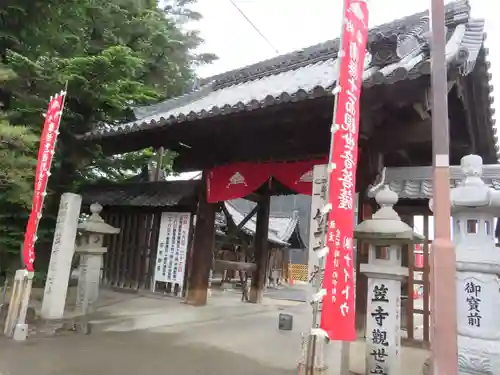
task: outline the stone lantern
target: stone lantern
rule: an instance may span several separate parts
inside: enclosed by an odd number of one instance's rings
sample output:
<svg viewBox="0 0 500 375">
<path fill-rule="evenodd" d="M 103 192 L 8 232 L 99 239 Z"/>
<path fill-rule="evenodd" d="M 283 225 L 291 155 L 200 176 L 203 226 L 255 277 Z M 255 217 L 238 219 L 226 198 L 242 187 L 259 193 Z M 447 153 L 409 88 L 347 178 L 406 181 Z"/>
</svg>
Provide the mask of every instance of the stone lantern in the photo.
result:
<svg viewBox="0 0 500 375">
<path fill-rule="evenodd" d="M 500 192 L 489 187 L 482 181 L 482 158 L 476 155 L 469 155 L 462 158 L 461 163 L 464 179 L 460 185 L 451 191 L 451 203 L 453 222 L 453 239 L 456 250 L 457 323 L 459 374 L 500 374 L 500 304 L 499 278 L 500 270 L 500 250 L 495 246 L 494 227 L 494 219 L 500 211 Z"/>
<path fill-rule="evenodd" d="M 408 268 L 401 266 L 401 254 L 403 245 L 424 242 L 424 237 L 415 233 L 412 228 L 402 221 L 393 207 L 398 201 L 398 195 L 385 186 L 376 194 L 375 199 L 380 208 L 370 219 L 362 222 L 355 228 L 354 235 L 356 239 L 365 241 L 369 246 L 369 260 L 367 264 L 361 264 L 360 271 L 366 274 L 368 278 L 367 313 L 366 330 L 367 334 L 366 343 L 366 374 L 376 374 L 397 375 L 401 374 L 400 361 L 400 354 L 401 336 L 400 331 L 401 309 L 401 281 L 408 276 Z"/>
<path fill-rule="evenodd" d="M 106 223 L 99 214 L 102 210 L 102 205 L 95 203 L 90 206 L 91 216 L 83 223 L 78 226 L 81 236 L 79 243 L 75 251 L 80 255 L 79 264 L 79 272 L 77 294 L 77 307 L 81 308 L 83 313 L 86 313 L 87 307 L 96 301 L 98 297 L 103 255 L 107 250 L 103 245 L 104 235 L 109 234 L 119 234 L 120 228 L 115 228 Z"/>
</svg>

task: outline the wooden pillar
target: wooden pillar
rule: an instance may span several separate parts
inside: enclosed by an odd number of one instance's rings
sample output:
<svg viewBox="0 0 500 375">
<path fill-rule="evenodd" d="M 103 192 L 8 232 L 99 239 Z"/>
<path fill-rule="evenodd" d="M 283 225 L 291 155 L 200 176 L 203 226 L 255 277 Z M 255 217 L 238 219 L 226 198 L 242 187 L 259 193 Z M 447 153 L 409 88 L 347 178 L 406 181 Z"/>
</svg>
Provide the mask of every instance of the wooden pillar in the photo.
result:
<svg viewBox="0 0 500 375">
<path fill-rule="evenodd" d="M 414 254 L 415 245 L 410 244 L 402 246 L 402 251 L 401 258 L 403 267 L 407 267 L 409 271 L 408 277 L 403 281 L 402 285 L 401 312 L 401 329 L 406 329 L 408 339 L 414 339 L 414 318 L 413 314 L 414 310 L 414 301 L 413 297 L 415 281 L 414 276 L 415 267 L 414 266 L 415 252 Z M 413 215 L 400 215 L 401 219 L 412 228 L 414 227 L 414 219 Z"/>
<path fill-rule="evenodd" d="M 268 240 L 269 219 L 270 209 L 270 196 L 269 191 L 267 188 L 262 195 L 258 204 L 258 208 L 256 216 L 256 229 L 254 241 L 254 248 L 256 265 L 256 269 L 252 276 L 250 293 L 249 297 L 249 301 L 253 303 L 261 303 L 262 301 L 266 280 L 266 273 L 269 253 Z"/>
<path fill-rule="evenodd" d="M 215 243 L 215 217 L 217 205 L 209 203 L 207 201 L 206 189 L 208 172 L 203 172 L 202 181 L 195 226 L 192 254 L 186 303 L 197 306 L 201 306 L 206 305 L 210 270 L 212 266 L 213 256 L 213 251 Z"/>
</svg>

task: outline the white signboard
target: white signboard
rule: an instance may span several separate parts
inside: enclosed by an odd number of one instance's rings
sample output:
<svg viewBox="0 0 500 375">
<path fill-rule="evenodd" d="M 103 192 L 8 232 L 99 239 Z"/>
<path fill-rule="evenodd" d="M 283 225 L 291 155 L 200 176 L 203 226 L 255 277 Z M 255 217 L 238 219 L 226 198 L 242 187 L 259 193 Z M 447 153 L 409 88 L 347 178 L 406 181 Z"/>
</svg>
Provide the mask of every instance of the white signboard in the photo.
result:
<svg viewBox="0 0 500 375">
<path fill-rule="evenodd" d="M 163 282 L 167 283 L 178 284 L 181 290 L 183 289 L 184 278 L 188 243 L 188 239 L 190 227 L 190 221 L 191 213 L 162 212 L 160 227 L 154 281 L 155 282 Z"/>
<path fill-rule="evenodd" d="M 372 374 L 383 374 L 387 375 L 400 374 L 399 362 L 398 358 L 400 350 L 400 311 L 401 303 L 399 294 L 401 285 L 400 281 L 392 280 L 375 279 L 369 278 L 368 285 L 368 317 L 366 333 L 367 333 L 366 347 L 367 353 L 367 373 Z"/>
<path fill-rule="evenodd" d="M 498 318 L 498 312 L 500 308 L 500 302 L 498 297 L 500 284 L 498 277 L 492 274 L 481 274 L 469 272 L 459 272 L 456 277 L 457 283 L 457 317 L 458 333 L 463 336 L 472 337 L 479 337 L 486 340 L 498 340 L 500 337 L 500 324 Z"/>
</svg>

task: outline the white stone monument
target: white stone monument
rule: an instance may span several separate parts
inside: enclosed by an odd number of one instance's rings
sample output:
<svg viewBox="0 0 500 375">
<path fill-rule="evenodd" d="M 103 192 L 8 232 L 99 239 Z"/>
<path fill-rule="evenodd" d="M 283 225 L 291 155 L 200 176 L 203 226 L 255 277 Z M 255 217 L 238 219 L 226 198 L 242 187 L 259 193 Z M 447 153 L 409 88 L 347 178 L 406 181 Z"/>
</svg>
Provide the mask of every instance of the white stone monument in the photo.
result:
<svg viewBox="0 0 500 375">
<path fill-rule="evenodd" d="M 380 206 L 379 210 L 373 214 L 371 219 L 362 222 L 354 229 L 354 238 L 365 241 L 369 246 L 369 263 L 360 265 L 360 271 L 366 274 L 368 278 L 367 312 L 366 323 L 366 374 L 402 375 L 400 355 L 401 337 L 400 323 L 401 319 L 401 281 L 408 276 L 408 268 L 401 266 L 401 253 L 403 244 L 416 243 L 422 243 L 425 239 L 414 232 L 412 228 L 402 221 L 393 207 L 398 201 L 398 195 L 385 186 L 376 194 L 375 199 Z"/>
<path fill-rule="evenodd" d="M 41 317 L 47 320 L 62 319 L 64 312 L 72 261 L 74 253 L 77 229 L 81 206 L 82 199 L 80 195 L 69 193 L 64 193 L 61 197 L 55 230 L 49 267 L 44 293 L 41 311 Z"/>
<path fill-rule="evenodd" d="M 453 222 L 453 237 L 456 253 L 457 322 L 459 375 L 500 374 L 500 285 L 498 276 L 500 272 L 500 250 L 495 246 L 494 227 L 494 219 L 500 211 L 500 192 L 490 188 L 482 181 L 482 158 L 476 155 L 469 155 L 462 158 L 461 165 L 464 175 L 463 183 L 451 190 L 451 198 Z"/>
<path fill-rule="evenodd" d="M 79 273 L 77 293 L 77 308 L 86 315 L 88 307 L 96 301 L 98 297 L 103 255 L 107 250 L 103 245 L 104 234 L 119 234 L 120 228 L 115 228 L 106 223 L 99 214 L 102 210 L 102 205 L 95 203 L 90 206 L 91 216 L 83 223 L 77 227 L 81 232 L 82 236 L 79 245 L 76 250 L 80 257 L 79 266 Z"/>
</svg>

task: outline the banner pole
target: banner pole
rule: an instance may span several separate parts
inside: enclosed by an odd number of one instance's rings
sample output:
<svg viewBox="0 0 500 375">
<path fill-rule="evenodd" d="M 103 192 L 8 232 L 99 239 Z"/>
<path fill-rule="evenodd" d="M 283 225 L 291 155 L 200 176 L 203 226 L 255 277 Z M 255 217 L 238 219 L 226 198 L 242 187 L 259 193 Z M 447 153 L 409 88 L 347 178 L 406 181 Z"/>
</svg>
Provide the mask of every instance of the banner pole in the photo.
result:
<svg viewBox="0 0 500 375">
<path fill-rule="evenodd" d="M 50 152 L 44 148 L 44 142 L 47 142 L 48 126 L 47 117 L 44 122 L 41 135 L 35 175 L 33 201 L 25 233 L 23 245 L 21 253 L 23 258 L 24 268 L 17 271 L 14 282 L 18 284 L 19 294 L 17 299 L 13 293 L 11 301 L 12 310 L 9 306 L 9 312 L 8 321 L 15 322 L 13 329 L 6 333 L 17 341 L 22 341 L 26 340 L 27 332 L 26 316 L 32 288 L 32 281 L 34 276 L 35 244 L 37 237 L 36 235 L 42 215 L 44 200 L 46 193 L 50 171 L 54 157 L 53 157 L 66 97 L 68 83 L 66 80 L 65 90 L 50 98 L 47 112 L 45 116 L 52 116 L 52 105 L 58 97 L 62 96 L 61 104 L 57 113 L 57 125 L 54 132 L 54 140 L 51 147 Z M 52 154 L 47 159 L 46 171 L 44 168 L 41 156 L 44 150 Z M 45 173 L 45 178 L 39 183 L 39 178 Z M 39 191 L 37 191 L 37 185 L 41 185 Z M 39 194 L 39 201 L 37 202 L 37 194 Z"/>
<path fill-rule="evenodd" d="M 327 169 L 326 196 L 328 200 L 330 187 L 330 175 L 335 143 L 334 141 L 336 129 L 336 116 L 338 105 L 338 100 L 340 77 L 340 68 L 344 55 L 343 48 L 344 20 L 346 8 L 346 2 L 350 0 L 343 0 L 342 13 L 341 28 L 337 58 L 337 75 L 335 84 L 332 90 L 334 98 L 333 114 L 331 128 L 331 140 L 330 144 Z M 314 369 L 315 365 L 317 335 L 309 335 L 307 344 L 306 367 L 305 372 L 314 375 L 315 371 Z M 313 277 L 313 282 L 315 293 L 319 293 L 322 289 L 322 275 L 325 263 L 325 257 L 321 257 L 318 261 L 318 270 Z M 320 248 L 326 247 L 326 242 L 328 220 L 327 220 L 329 212 L 323 213 L 323 223 L 320 236 L 321 239 Z M 321 300 L 313 302 L 312 329 L 317 329 L 320 310 L 319 308 Z"/>
<path fill-rule="evenodd" d="M 58 130 L 54 143 L 54 152 L 57 144 L 58 133 L 59 134 L 60 125 L 62 118 L 62 113 L 64 109 L 67 93 L 68 85 L 68 81 L 66 81 L 65 85 L 64 90 L 60 93 L 63 97 L 61 104 L 61 114 L 59 117 L 59 123 Z M 36 239 L 36 234 L 41 220 L 41 216 L 37 221 L 34 234 Z M 49 170 L 50 172 L 54 158 L 53 156 L 48 167 L 48 172 Z M 42 201 L 40 215 L 42 214 L 44 201 L 44 196 L 42 196 Z M 47 184 L 45 187 L 45 192 L 46 192 L 48 185 L 48 178 L 47 180 Z M 42 141 L 42 139 L 39 140 Z"/>
</svg>

